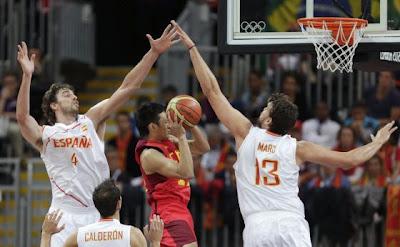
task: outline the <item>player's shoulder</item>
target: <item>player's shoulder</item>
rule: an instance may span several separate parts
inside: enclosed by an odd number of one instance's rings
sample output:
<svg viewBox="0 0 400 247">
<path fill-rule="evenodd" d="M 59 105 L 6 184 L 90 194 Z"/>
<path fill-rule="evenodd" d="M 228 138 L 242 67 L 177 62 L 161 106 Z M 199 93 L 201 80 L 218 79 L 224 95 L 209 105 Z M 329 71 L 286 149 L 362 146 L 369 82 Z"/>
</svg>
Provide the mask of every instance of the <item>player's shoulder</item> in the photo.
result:
<svg viewBox="0 0 400 247">
<path fill-rule="evenodd" d="M 141 153 L 141 157 L 142 159 L 146 159 L 155 156 L 153 155 L 158 155 L 162 154 L 161 151 L 156 148 L 150 147 L 146 147 L 146 149 L 145 147 Z"/>
<path fill-rule="evenodd" d="M 140 229 L 133 226 L 130 226 L 130 245 L 131 247 L 142 246 L 146 246 L 146 241 L 143 234 Z"/>
</svg>

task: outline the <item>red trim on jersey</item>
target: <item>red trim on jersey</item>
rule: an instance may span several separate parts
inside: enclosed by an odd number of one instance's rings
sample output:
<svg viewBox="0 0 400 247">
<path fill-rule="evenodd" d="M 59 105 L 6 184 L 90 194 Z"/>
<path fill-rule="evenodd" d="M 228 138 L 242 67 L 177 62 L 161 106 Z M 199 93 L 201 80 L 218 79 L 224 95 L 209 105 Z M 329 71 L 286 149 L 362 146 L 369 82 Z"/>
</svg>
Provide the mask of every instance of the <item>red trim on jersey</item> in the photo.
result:
<svg viewBox="0 0 400 247">
<path fill-rule="evenodd" d="M 72 194 L 67 193 L 59 186 L 57 184 L 52 177 L 51 179 L 50 179 L 55 186 L 62 192 L 66 195 L 69 196 L 78 202 L 83 206 L 85 207 L 89 207 L 87 205 L 82 202 L 79 198 Z"/>
<path fill-rule="evenodd" d="M 69 129 L 66 130 L 69 130 L 73 129 L 81 125 L 81 123 L 77 123 L 77 124 Z"/>
<path fill-rule="evenodd" d="M 266 130 L 266 133 L 273 136 L 278 137 L 280 137 L 283 136 L 276 133 Z"/>
</svg>

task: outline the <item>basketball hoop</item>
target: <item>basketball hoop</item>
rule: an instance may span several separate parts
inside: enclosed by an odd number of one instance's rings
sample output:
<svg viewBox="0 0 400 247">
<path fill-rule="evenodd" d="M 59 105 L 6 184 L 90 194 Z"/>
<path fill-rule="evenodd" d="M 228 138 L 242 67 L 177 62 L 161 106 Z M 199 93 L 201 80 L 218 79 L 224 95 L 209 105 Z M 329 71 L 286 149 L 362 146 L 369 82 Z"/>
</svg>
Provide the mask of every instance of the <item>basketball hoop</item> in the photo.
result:
<svg viewBox="0 0 400 247">
<path fill-rule="evenodd" d="M 321 17 L 317 17 L 313 18 L 302 18 L 297 20 L 297 21 L 301 28 L 303 33 L 313 42 L 317 55 L 318 64 L 316 68 L 324 70 L 329 70 L 333 72 L 337 70 L 341 72 L 345 71 L 348 72 L 352 72 L 353 59 L 355 52 L 355 50 L 368 24 L 368 20 L 353 18 Z"/>
</svg>

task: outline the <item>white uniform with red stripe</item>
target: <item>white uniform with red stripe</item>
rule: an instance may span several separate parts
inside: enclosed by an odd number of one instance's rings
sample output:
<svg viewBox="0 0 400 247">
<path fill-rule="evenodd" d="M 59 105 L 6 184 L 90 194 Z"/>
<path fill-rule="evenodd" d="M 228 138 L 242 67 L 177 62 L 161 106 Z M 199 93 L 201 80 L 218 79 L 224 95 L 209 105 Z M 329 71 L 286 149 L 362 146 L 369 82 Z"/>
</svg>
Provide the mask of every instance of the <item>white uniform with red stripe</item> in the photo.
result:
<svg viewBox="0 0 400 247">
<path fill-rule="evenodd" d="M 102 219 L 98 222 L 82 227 L 78 229 L 77 239 L 78 247 L 108 247 L 112 246 L 119 247 L 130 247 L 130 236 L 131 226 L 122 224 L 116 219 Z"/>
<path fill-rule="evenodd" d="M 109 167 L 104 152 L 104 142 L 100 140 L 97 134 L 92 121 L 87 117 L 83 115 L 79 115 L 77 121 L 69 125 L 58 123 L 52 126 L 44 126 L 42 135 L 43 147 L 41 157 L 44 162 L 50 179 L 52 190 L 52 202 L 49 211 L 61 209 L 64 214 L 60 224 L 65 224 L 65 229 L 52 237 L 51 247 L 62 246 L 68 236 L 82 226 L 95 222 L 99 219 L 99 214 L 93 203 L 92 194 L 96 186 L 109 177 Z"/>
<path fill-rule="evenodd" d="M 296 139 L 292 138 L 288 135 L 280 136 L 256 127 L 252 127 L 238 150 L 238 156 L 237 161 L 234 166 L 235 170 L 239 203 L 241 212 L 245 222 L 245 229 L 243 235 L 245 247 L 262 246 L 311 246 L 309 230 L 308 224 L 304 218 L 304 206 L 298 196 L 298 183 L 299 167 L 296 163 Z"/>
</svg>

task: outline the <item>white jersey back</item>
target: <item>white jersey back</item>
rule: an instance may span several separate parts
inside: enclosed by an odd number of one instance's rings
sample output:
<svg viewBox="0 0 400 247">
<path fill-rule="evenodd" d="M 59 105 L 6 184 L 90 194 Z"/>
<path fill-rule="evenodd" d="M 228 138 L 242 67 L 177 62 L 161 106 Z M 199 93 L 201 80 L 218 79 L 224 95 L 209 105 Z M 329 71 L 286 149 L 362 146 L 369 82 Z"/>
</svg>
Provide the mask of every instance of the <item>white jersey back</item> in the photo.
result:
<svg viewBox="0 0 400 247">
<path fill-rule="evenodd" d="M 92 198 L 92 194 L 96 186 L 98 185 L 110 176 L 108 164 L 104 152 L 104 144 L 98 136 L 91 120 L 87 117 L 83 115 L 79 115 L 77 121 L 69 125 L 57 123 L 53 126 L 44 126 L 42 138 L 43 142 L 43 149 L 41 155 L 46 167 L 51 182 L 53 202 L 63 208 L 63 206 L 71 208 L 90 207 L 94 206 Z"/>
<path fill-rule="evenodd" d="M 109 246 L 118 247 L 130 247 L 130 236 L 131 226 L 121 224 L 118 220 L 114 219 L 103 219 L 99 221 L 99 222 L 82 227 L 78 229 L 77 239 L 78 247 L 111 247 Z"/>
<path fill-rule="evenodd" d="M 237 161 L 234 166 L 235 170 L 237 184 L 238 198 L 241 212 L 244 219 L 251 214 L 274 210 L 283 211 L 289 211 L 304 217 L 304 206 L 298 196 L 298 179 L 299 167 L 296 163 L 296 139 L 292 138 L 288 135 L 283 136 L 279 136 L 256 127 L 252 127 L 238 150 L 238 156 Z"/>
</svg>

